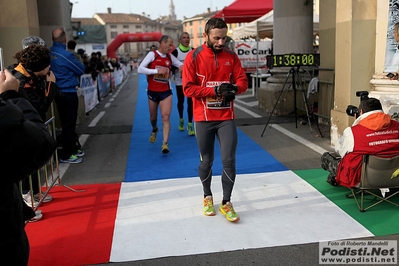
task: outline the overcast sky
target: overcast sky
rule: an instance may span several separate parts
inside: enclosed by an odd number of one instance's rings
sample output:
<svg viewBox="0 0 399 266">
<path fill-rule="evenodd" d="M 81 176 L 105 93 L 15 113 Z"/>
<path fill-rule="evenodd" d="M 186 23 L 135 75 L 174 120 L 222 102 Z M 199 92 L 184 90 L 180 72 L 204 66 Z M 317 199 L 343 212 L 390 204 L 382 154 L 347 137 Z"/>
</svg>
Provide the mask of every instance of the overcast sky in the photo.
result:
<svg viewBox="0 0 399 266">
<path fill-rule="evenodd" d="M 149 14 L 151 19 L 155 19 L 161 16 L 169 15 L 169 7 L 171 0 L 75 0 L 77 1 L 71 0 L 69 1 L 74 4 L 72 12 L 72 17 L 77 18 L 83 18 L 81 17 L 91 18 L 96 13 L 106 13 L 109 6 L 112 10 L 112 13 L 127 13 L 142 14 L 144 11 L 147 15 Z M 191 17 L 197 14 L 204 13 L 206 12 L 208 7 L 210 7 L 211 11 L 220 10 L 234 2 L 234 0 L 172 0 L 175 7 L 175 13 L 178 19 L 182 20 L 184 16 Z"/>
</svg>

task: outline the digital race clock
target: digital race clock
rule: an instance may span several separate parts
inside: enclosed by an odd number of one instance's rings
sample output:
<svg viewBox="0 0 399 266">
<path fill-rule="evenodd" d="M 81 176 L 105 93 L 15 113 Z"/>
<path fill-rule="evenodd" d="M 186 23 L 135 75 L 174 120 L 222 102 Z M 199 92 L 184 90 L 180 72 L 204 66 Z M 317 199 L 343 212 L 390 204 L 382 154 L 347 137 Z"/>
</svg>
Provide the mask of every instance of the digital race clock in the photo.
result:
<svg viewBox="0 0 399 266">
<path fill-rule="evenodd" d="M 282 54 L 280 55 L 272 55 L 267 57 L 267 62 L 269 67 L 287 67 L 308 66 L 318 66 L 319 64 L 320 59 L 319 54 Z"/>
</svg>

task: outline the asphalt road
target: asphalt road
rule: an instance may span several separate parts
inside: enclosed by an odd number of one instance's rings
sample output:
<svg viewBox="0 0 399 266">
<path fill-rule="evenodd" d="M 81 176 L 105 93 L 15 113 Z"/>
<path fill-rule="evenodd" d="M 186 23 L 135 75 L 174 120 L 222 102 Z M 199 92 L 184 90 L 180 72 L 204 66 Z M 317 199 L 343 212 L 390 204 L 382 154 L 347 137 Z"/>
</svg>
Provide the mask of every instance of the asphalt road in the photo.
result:
<svg viewBox="0 0 399 266">
<path fill-rule="evenodd" d="M 83 163 L 74 165 L 61 165 L 62 184 L 68 185 L 123 182 L 138 91 L 138 77 L 137 73 L 132 73 L 118 89 L 105 97 L 77 128 L 86 154 Z M 241 130 L 288 168 L 292 170 L 320 168 L 320 154 L 326 150 L 331 150 L 328 127 L 322 125 L 319 132 L 314 124 L 311 129 L 309 125 L 295 124 L 295 116 L 272 117 L 267 125 L 269 115 L 259 110 L 253 103 L 256 99 L 249 93 L 236 101 L 237 124 Z M 119 263 L 112 263 L 112 265 L 151 266 L 188 265 L 295 265 L 319 265 L 318 259 L 319 243 L 310 243 L 301 245 L 272 247 L 206 254 L 163 258 Z M 385 240 L 398 240 L 398 235 L 378 238 Z M 267 220 L 263 226 L 268 226 Z"/>
</svg>

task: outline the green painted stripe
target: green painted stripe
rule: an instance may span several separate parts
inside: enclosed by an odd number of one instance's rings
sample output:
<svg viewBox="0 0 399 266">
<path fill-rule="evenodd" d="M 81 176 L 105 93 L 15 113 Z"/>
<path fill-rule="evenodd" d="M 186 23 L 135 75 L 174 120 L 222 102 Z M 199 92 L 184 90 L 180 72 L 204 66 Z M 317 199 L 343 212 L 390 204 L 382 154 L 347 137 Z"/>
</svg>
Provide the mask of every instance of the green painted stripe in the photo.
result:
<svg viewBox="0 0 399 266">
<path fill-rule="evenodd" d="M 326 182 L 328 172 L 322 169 L 312 169 L 308 170 L 300 170 L 292 171 L 295 173 L 311 185 L 340 208 L 370 231 L 372 233 L 377 236 L 395 234 L 399 234 L 399 208 L 391 204 L 384 202 L 364 212 L 360 212 L 353 198 L 347 198 L 346 195 L 350 193 L 350 190 L 344 187 L 334 187 Z M 369 202 L 376 202 L 373 196 L 367 196 L 367 201 L 365 201 L 365 206 L 368 206 Z M 394 196 L 392 201 L 399 203 L 399 197 Z"/>
</svg>

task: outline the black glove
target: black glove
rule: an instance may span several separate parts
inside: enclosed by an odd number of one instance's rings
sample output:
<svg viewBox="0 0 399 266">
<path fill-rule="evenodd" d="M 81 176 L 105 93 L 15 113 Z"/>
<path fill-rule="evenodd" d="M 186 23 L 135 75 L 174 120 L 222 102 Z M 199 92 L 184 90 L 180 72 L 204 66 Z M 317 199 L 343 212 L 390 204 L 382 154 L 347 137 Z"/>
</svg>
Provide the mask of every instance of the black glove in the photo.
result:
<svg viewBox="0 0 399 266">
<path fill-rule="evenodd" d="M 217 96 L 225 95 L 229 92 L 233 91 L 234 93 L 235 94 L 238 90 L 237 86 L 227 83 L 223 83 L 218 86 L 216 86 L 214 87 L 215 93 Z"/>
<path fill-rule="evenodd" d="M 224 96 L 221 106 L 229 106 L 229 103 L 233 100 L 235 99 L 235 91 L 230 91 L 228 92 L 224 95 Z"/>
</svg>

